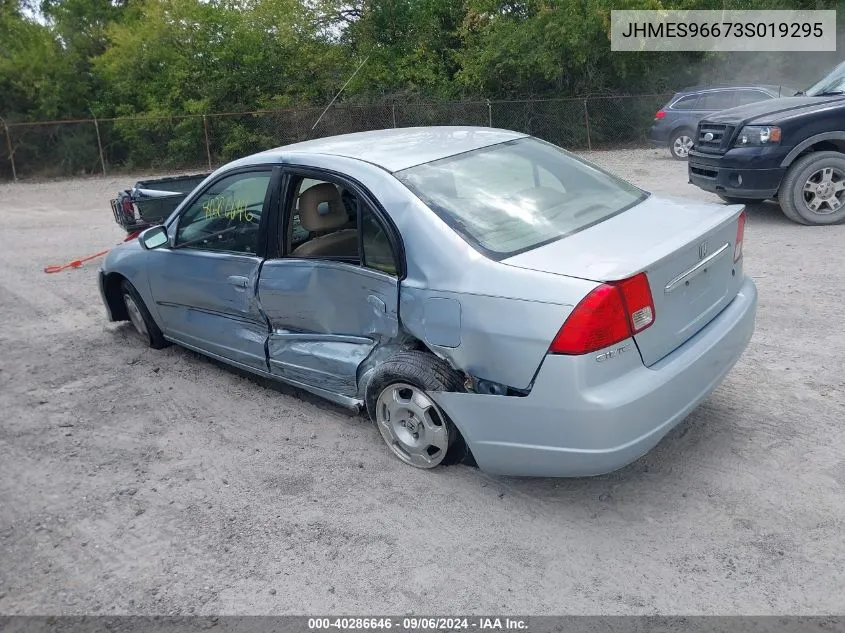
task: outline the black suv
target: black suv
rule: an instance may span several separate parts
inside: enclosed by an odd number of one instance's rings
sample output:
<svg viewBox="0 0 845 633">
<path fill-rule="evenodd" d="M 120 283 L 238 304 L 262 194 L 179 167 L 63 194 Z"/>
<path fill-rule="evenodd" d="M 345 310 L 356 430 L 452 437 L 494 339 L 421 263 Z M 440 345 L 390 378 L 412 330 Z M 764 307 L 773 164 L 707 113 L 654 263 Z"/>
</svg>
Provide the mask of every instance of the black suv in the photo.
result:
<svg viewBox="0 0 845 633">
<path fill-rule="evenodd" d="M 733 108 L 707 117 L 698 124 L 693 148 L 689 151 L 688 168 L 690 182 L 705 190 L 715 193 L 730 203 L 752 203 L 770 199 L 777 199 L 785 215 L 795 222 L 814 225 L 836 224 L 845 221 L 845 61 L 820 81 L 800 95 Z"/>
</svg>

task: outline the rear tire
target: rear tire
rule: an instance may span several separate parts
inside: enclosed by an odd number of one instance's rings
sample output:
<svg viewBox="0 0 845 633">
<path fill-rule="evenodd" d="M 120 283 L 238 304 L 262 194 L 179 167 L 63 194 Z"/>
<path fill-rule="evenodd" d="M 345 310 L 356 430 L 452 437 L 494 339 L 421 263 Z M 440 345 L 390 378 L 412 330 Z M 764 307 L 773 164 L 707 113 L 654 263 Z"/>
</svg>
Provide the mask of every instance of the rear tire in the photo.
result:
<svg viewBox="0 0 845 633">
<path fill-rule="evenodd" d="M 427 394 L 431 391 L 465 392 L 462 376 L 451 368 L 446 362 L 427 352 L 416 350 L 400 351 L 376 367 L 367 387 L 365 399 L 368 414 L 391 451 L 404 463 L 418 468 L 427 469 L 466 461 L 469 454 L 468 448 L 461 434 L 445 413 Z"/>
<path fill-rule="evenodd" d="M 794 222 L 806 225 L 830 225 L 839 224 L 845 221 L 845 154 L 833 151 L 821 151 L 808 154 L 798 159 L 789 169 L 781 184 L 779 200 L 781 208 L 785 216 Z"/>
<path fill-rule="evenodd" d="M 140 295 L 131 283 L 127 280 L 122 280 L 120 288 L 122 297 L 130 323 L 137 334 L 148 346 L 154 349 L 162 349 L 170 344 L 164 339 L 162 332 L 153 319 Z"/>
<path fill-rule="evenodd" d="M 681 129 L 673 133 L 669 141 L 669 149 L 672 156 L 675 160 L 687 161 L 689 152 L 693 145 L 693 134 L 695 133 L 688 129 Z"/>
</svg>

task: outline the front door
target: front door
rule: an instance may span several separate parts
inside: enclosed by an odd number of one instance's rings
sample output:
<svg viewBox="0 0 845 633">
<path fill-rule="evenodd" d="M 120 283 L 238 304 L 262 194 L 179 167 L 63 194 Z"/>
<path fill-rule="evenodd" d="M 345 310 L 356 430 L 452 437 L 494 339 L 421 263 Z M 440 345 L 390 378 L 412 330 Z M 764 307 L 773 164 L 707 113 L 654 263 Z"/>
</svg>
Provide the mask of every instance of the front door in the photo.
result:
<svg viewBox="0 0 845 633">
<path fill-rule="evenodd" d="M 254 168 L 224 176 L 213 183 L 186 207 L 171 230 L 171 246 L 151 251 L 150 287 L 166 337 L 186 346 L 253 368 L 267 371 L 265 345 L 269 327 L 260 310 L 256 297 L 258 277 L 264 254 L 264 243 L 271 206 L 273 183 L 278 182 L 271 168 Z"/>
<path fill-rule="evenodd" d="M 283 256 L 265 261 L 258 284 L 260 301 L 271 327 L 268 345 L 268 359 L 271 372 L 291 382 L 349 397 L 357 396 L 358 367 L 376 347 L 395 340 L 398 335 L 398 279 L 395 252 L 382 217 L 359 191 L 339 180 L 321 179 L 312 173 L 307 177 L 293 173 L 289 182 L 281 251 Z"/>
</svg>

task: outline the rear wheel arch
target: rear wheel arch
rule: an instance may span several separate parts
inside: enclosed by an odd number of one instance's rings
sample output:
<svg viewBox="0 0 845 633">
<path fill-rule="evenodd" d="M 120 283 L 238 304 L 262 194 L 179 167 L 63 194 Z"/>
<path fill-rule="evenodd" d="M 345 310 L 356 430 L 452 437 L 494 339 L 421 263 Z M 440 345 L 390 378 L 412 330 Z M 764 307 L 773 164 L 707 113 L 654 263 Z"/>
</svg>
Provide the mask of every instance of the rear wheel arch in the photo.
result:
<svg viewBox="0 0 845 633">
<path fill-rule="evenodd" d="M 685 132 L 692 137 L 695 133 L 695 127 L 690 125 L 687 123 L 683 123 L 676 126 L 670 133 L 670 138 L 677 134 L 681 132 Z"/>
<path fill-rule="evenodd" d="M 443 354 L 439 354 L 435 352 L 435 350 L 424 341 L 419 339 L 415 339 L 413 343 L 410 347 L 410 349 L 416 350 L 430 355 L 438 358 L 451 365 L 453 365 Z"/>
<path fill-rule="evenodd" d="M 393 449 L 390 442 L 381 428 L 377 410 L 379 398 L 393 385 L 409 385 L 420 390 L 422 393 L 442 391 L 451 392 L 465 392 L 463 373 L 457 371 L 446 361 L 424 349 L 406 349 L 397 352 L 377 366 L 366 386 L 365 401 L 367 413 L 380 432 L 384 440 Z M 450 439 L 448 450 L 436 463 L 445 465 L 465 462 L 472 463 L 472 458 L 463 436 L 457 424 L 435 403 L 436 409 L 444 424 L 450 428 Z M 394 450 L 398 457 L 407 463 L 411 463 Z"/>
</svg>

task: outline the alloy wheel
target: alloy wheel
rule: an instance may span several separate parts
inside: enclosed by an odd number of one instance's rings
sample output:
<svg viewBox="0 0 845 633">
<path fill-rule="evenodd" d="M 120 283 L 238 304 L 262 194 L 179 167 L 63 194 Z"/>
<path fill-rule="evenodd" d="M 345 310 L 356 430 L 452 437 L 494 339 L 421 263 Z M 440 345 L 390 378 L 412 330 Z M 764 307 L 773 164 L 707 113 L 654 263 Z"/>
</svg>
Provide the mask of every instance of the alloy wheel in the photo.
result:
<svg viewBox="0 0 845 633">
<path fill-rule="evenodd" d="M 377 399 L 375 412 L 377 426 L 384 440 L 399 459 L 412 466 L 426 469 L 435 467 L 441 463 L 447 454 L 450 443 L 450 434 L 445 418 L 435 403 L 421 389 L 406 383 L 393 383 L 385 388 Z"/>
<path fill-rule="evenodd" d="M 693 140 L 690 136 L 684 135 L 679 135 L 674 141 L 672 148 L 674 154 L 680 158 L 686 158 L 693 145 Z"/>
<path fill-rule="evenodd" d="M 813 213 L 821 215 L 828 215 L 840 210 L 845 202 L 845 174 L 838 169 L 831 167 L 825 167 L 812 173 L 803 186 L 803 198 L 807 209 Z"/>
</svg>

